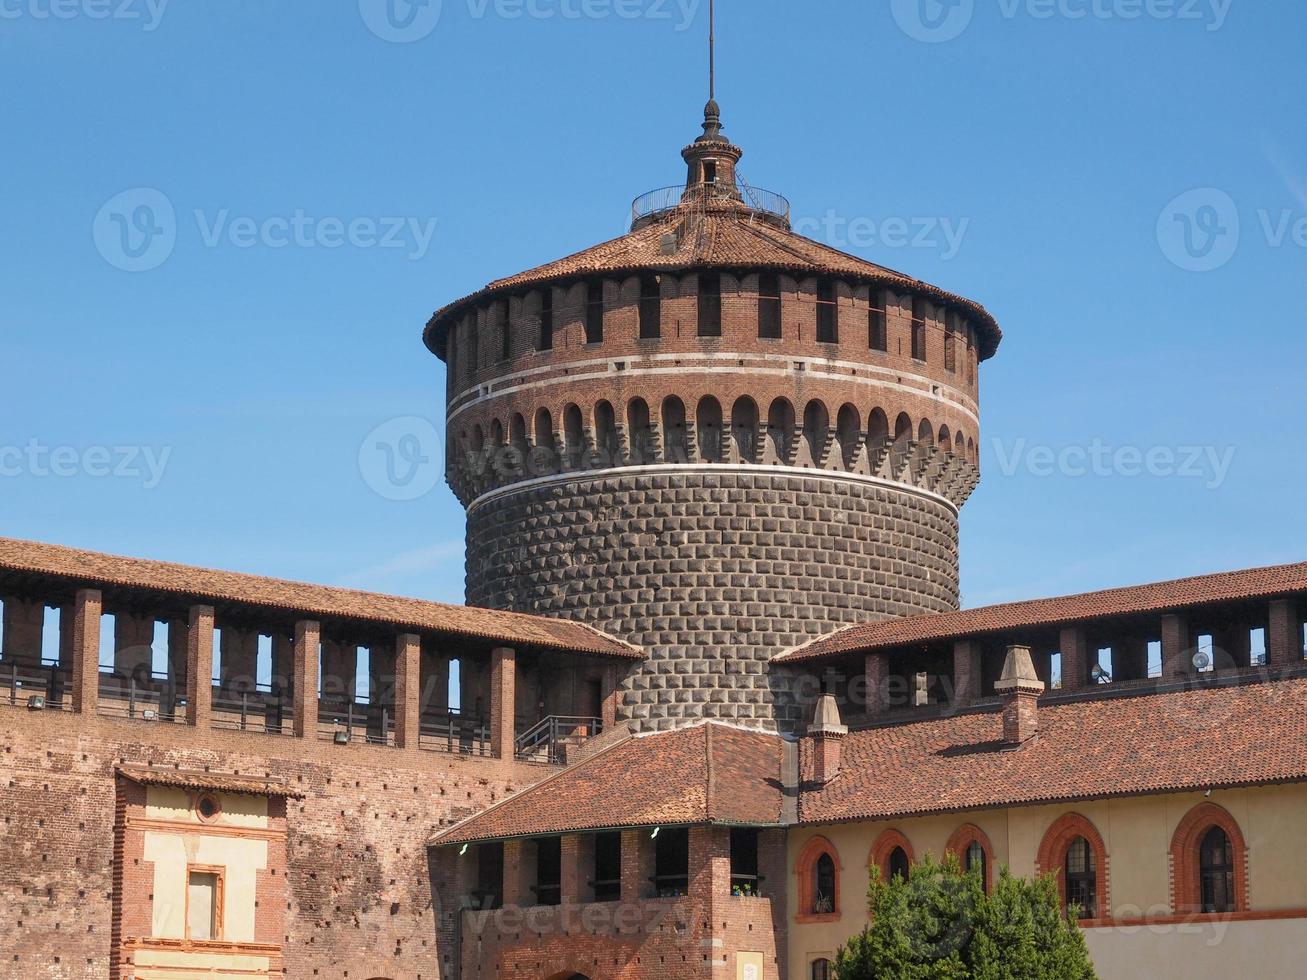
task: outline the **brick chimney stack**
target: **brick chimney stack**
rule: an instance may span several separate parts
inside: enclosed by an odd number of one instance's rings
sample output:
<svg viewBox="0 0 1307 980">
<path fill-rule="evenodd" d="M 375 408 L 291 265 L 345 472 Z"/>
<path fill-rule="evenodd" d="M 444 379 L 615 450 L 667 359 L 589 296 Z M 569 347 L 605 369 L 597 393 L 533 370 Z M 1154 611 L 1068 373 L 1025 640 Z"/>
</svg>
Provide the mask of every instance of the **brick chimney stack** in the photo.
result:
<svg viewBox="0 0 1307 980">
<path fill-rule="evenodd" d="M 1033 664 L 1030 647 L 1009 646 L 1001 679 L 995 684 L 995 690 L 1002 697 L 1004 740 L 1010 746 L 1022 745 L 1038 733 L 1038 700 L 1046 686 L 1038 677 Z"/>
<path fill-rule="evenodd" d="M 818 700 L 814 713 L 813 723 L 810 730 L 814 745 L 814 780 L 823 785 L 834 779 L 840 773 L 842 741 L 849 731 L 842 723 L 837 703 L 834 695 L 826 694 Z"/>
</svg>

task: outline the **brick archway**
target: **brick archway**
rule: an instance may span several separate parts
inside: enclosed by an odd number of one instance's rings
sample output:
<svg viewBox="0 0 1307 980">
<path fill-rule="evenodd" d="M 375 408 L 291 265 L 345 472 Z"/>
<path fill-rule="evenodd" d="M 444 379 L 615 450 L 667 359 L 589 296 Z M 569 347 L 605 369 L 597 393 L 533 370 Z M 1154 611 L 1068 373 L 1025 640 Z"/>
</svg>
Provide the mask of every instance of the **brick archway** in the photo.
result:
<svg viewBox="0 0 1307 980">
<path fill-rule="evenodd" d="M 1087 841 L 1094 857 L 1097 876 L 1095 909 L 1089 910 L 1091 919 L 1104 919 L 1111 908 L 1109 856 L 1102 838 L 1093 823 L 1079 813 L 1069 813 L 1062 816 L 1049 827 L 1039 847 L 1036 869 L 1038 875 L 1051 873 L 1055 875 L 1062 902 L 1066 903 L 1066 885 L 1065 864 L 1068 850 L 1075 839 L 1081 837 Z"/>
<path fill-rule="evenodd" d="M 1235 912 L 1249 911 L 1248 894 L 1248 866 L 1246 841 L 1236 820 L 1226 809 L 1214 803 L 1204 802 L 1191 809 L 1176 828 L 1170 847 L 1170 869 L 1172 909 L 1176 915 L 1200 914 L 1202 910 L 1199 849 L 1204 836 L 1215 827 L 1221 828 L 1230 840 L 1234 871 L 1234 886 Z"/>
<path fill-rule="evenodd" d="M 801 923 L 836 922 L 841 918 L 841 885 L 842 865 L 834 845 L 826 837 L 818 835 L 810 839 L 801 852 L 796 862 L 795 873 L 798 878 L 798 893 L 799 903 L 795 921 Z M 824 856 L 829 856 L 834 866 L 834 892 L 831 912 L 813 912 L 816 895 L 815 875 L 818 861 Z"/>
<path fill-rule="evenodd" d="M 973 843 L 979 844 L 984 854 L 984 877 L 983 886 L 987 895 L 992 889 L 994 870 L 994 854 L 992 845 L 985 832 L 973 824 L 968 823 L 961 826 L 951 835 L 945 847 L 945 853 L 954 855 L 965 869 L 966 853 Z"/>
</svg>

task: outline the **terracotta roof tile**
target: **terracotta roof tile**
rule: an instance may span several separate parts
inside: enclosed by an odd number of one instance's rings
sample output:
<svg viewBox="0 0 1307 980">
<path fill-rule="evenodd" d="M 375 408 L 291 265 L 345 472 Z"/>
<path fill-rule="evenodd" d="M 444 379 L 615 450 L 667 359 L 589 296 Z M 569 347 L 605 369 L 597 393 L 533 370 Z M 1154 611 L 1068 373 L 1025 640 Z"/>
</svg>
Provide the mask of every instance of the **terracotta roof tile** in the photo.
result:
<svg viewBox="0 0 1307 980">
<path fill-rule="evenodd" d="M 779 737 L 707 723 L 690 729 L 625 739 L 435 837 L 431 843 L 442 846 L 519 837 L 637 827 L 713 823 L 733 825 L 779 825 L 783 795 L 780 782 L 782 743 Z"/>
<path fill-rule="evenodd" d="M 1307 591 L 1307 563 L 1209 575 L 1057 598 L 1041 599 L 947 613 L 855 625 L 822 637 L 772 659 L 778 662 L 796 664 L 859 652 L 1010 630 L 1075 622 L 1105 617 L 1185 608 L 1224 602 L 1275 596 Z"/>
<path fill-rule="evenodd" d="M 866 261 L 762 220 L 752 221 L 742 216 L 737 206 L 708 211 L 693 234 L 680 234 L 676 252 L 663 253 L 663 236 L 681 223 L 677 214 L 625 235 L 531 270 L 490 283 L 487 287 L 439 310 L 433 316 L 426 333 L 427 346 L 438 353 L 446 319 L 458 316 L 466 305 L 498 292 L 512 291 L 542 283 L 603 274 L 629 274 L 641 271 L 668 272 L 704 267 L 786 271 L 791 273 L 836 275 L 915 291 L 965 310 L 981 331 L 981 359 L 993 356 L 1003 336 L 994 318 L 979 304 L 893 270 Z"/>
<path fill-rule="evenodd" d="M 854 732 L 844 739 L 840 774 L 825 787 L 804 792 L 800 801 L 800 821 L 807 824 L 867 819 L 903 818 L 921 814 L 1307 780 L 1307 679 L 1300 678 L 1235 687 L 1212 687 L 1039 706 L 1039 735 L 1016 750 L 1004 749 L 1001 713 L 974 714 Z M 804 774 L 812 775 L 811 741 L 804 741 Z"/>
<path fill-rule="evenodd" d="M 80 584 L 157 590 L 204 601 L 246 603 L 312 616 L 365 620 L 416 631 L 432 631 L 497 642 L 628 659 L 643 659 L 641 651 L 581 623 L 343 589 L 76 550 L 54 545 L 0 538 L 0 570 L 55 576 Z"/>
<path fill-rule="evenodd" d="M 233 774 L 153 768 L 137 766 L 119 765 L 116 771 L 125 778 L 141 784 L 166 786 L 193 789 L 222 791 L 254 795 L 292 797 L 304 795 L 299 791 L 292 788 L 282 781 L 269 778 Z"/>
</svg>

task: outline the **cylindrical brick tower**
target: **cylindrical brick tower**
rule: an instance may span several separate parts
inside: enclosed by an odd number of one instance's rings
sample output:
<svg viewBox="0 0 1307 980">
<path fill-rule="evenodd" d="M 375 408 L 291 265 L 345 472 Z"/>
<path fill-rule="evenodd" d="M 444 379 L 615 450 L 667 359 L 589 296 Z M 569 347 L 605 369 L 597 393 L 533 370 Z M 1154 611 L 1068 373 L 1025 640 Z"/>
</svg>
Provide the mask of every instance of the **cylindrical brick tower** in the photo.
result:
<svg viewBox="0 0 1307 980">
<path fill-rule="evenodd" d="M 425 332 L 426 345 L 448 365 L 448 481 L 468 512 L 467 585 L 470 604 L 579 619 L 644 647 L 650 659 L 625 680 L 623 713 L 639 729 L 663 729 L 711 717 L 766 727 L 793 722 L 783 680 L 767 669 L 770 656 L 851 623 L 951 610 L 958 605 L 958 512 L 977 482 L 978 364 L 994 354 L 1002 336 L 992 316 L 968 300 L 792 233 L 786 199 L 745 185 L 735 173 L 742 151 L 722 135 L 717 104 L 709 102 L 702 136 L 684 150 L 688 182 L 636 199 L 631 234 L 496 283 L 435 313 Z"/>
</svg>

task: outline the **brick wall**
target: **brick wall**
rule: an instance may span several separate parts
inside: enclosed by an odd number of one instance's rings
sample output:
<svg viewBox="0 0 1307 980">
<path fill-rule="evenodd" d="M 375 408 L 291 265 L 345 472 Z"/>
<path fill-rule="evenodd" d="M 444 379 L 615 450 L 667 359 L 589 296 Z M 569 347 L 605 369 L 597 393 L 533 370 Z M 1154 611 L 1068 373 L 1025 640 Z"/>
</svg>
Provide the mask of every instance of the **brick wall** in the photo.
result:
<svg viewBox="0 0 1307 980">
<path fill-rule="evenodd" d="M 217 731 L 51 712 L 40 713 L 0 706 L 0 891 L 0 978 L 8 980 L 103 980 L 110 975 L 115 875 L 130 868 L 129 854 L 115 855 L 115 764 L 152 764 L 269 776 L 284 780 L 306 795 L 287 803 L 288 924 L 283 938 L 288 978 L 388 977 L 436 980 L 449 949 L 438 949 L 426 841 L 435 831 L 542 777 L 544 770 L 520 764 L 426 752 Z"/>
</svg>

